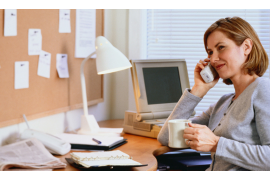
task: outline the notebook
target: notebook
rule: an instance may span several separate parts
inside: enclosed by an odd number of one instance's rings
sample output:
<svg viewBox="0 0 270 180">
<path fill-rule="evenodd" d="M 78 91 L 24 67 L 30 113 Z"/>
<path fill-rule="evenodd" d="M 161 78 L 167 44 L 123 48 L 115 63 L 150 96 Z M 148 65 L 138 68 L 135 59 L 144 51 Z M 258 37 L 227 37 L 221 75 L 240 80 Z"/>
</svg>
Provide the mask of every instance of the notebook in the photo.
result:
<svg viewBox="0 0 270 180">
<path fill-rule="evenodd" d="M 76 152 L 70 153 L 71 157 L 72 160 L 77 164 L 82 166 L 86 168 L 94 167 L 113 166 L 125 166 L 134 167 L 141 166 L 145 166 L 148 164 L 144 164 L 144 165 L 136 161 L 132 160 L 132 157 L 125 153 L 119 150 L 114 150 L 116 151 L 104 152 L 92 152 L 86 153 Z M 66 158 L 69 163 L 68 158 Z"/>
<path fill-rule="evenodd" d="M 71 149 L 75 149 L 94 150 L 111 150 L 124 144 L 127 143 L 127 139 L 125 139 L 122 137 L 116 137 L 96 136 L 86 135 L 74 134 L 63 133 L 54 135 L 70 143 L 71 145 Z M 102 142 L 99 145 L 96 141 L 92 140 L 94 138 Z"/>
</svg>

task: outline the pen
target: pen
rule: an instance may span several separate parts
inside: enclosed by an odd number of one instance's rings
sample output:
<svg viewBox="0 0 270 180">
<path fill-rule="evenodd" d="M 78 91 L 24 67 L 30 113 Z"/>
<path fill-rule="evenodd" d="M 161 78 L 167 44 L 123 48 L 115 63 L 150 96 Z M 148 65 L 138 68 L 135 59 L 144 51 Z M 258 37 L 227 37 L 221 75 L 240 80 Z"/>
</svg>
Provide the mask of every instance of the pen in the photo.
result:
<svg viewBox="0 0 270 180">
<path fill-rule="evenodd" d="M 103 143 L 102 142 L 94 138 L 91 139 L 99 144 Z"/>
</svg>

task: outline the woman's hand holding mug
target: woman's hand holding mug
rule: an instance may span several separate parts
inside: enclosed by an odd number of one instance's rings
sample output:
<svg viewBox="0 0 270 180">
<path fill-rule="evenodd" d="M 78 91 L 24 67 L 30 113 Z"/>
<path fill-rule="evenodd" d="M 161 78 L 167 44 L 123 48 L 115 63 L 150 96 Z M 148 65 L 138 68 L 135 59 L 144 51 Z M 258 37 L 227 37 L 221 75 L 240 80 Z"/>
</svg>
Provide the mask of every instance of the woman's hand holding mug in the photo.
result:
<svg viewBox="0 0 270 180">
<path fill-rule="evenodd" d="M 215 135 L 207 126 L 198 124 L 188 123 L 189 127 L 185 129 L 184 130 L 183 138 L 186 139 L 186 144 L 190 146 L 190 148 L 191 148 L 198 151 L 209 152 L 209 151 L 214 152 L 216 152 L 217 145 L 220 137 Z"/>
</svg>

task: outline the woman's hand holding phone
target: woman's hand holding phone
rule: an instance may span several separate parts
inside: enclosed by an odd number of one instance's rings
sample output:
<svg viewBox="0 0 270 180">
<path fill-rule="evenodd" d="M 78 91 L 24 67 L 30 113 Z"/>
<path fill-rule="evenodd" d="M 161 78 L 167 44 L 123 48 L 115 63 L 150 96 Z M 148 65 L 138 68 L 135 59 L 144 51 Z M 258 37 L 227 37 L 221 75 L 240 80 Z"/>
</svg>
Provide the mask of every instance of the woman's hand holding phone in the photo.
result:
<svg viewBox="0 0 270 180">
<path fill-rule="evenodd" d="M 198 62 L 197 64 L 194 71 L 194 82 L 195 82 L 193 87 L 191 91 L 192 94 L 201 98 L 212 88 L 216 85 L 219 79 L 219 78 L 218 74 L 213 81 L 209 83 L 206 83 L 201 76 L 200 73 L 205 67 L 206 66 L 207 66 L 211 59 L 207 58 L 203 60 L 205 61 L 200 60 L 199 64 Z"/>
</svg>

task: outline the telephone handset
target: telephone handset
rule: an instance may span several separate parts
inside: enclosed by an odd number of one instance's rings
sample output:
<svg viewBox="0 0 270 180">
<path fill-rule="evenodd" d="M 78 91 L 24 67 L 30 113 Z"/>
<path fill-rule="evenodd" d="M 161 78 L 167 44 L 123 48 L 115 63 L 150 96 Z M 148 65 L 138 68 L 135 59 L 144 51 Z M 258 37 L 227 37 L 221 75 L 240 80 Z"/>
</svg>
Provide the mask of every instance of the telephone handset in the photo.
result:
<svg viewBox="0 0 270 180">
<path fill-rule="evenodd" d="M 209 83 L 213 81 L 218 74 L 217 73 L 215 69 L 211 64 L 210 61 L 206 67 L 205 65 L 205 67 L 200 73 L 201 76 L 206 83 Z"/>
<path fill-rule="evenodd" d="M 30 128 L 27 120 L 25 115 L 23 113 L 23 117 L 28 127 L 28 129 L 27 129 L 21 133 L 21 135 L 20 139 L 25 140 L 23 139 L 35 138 L 39 140 L 45 146 L 47 150 L 53 154 L 59 155 L 63 155 L 68 153 L 71 149 L 71 144 L 61 139 L 50 134 L 49 134 L 31 129 Z"/>
</svg>

